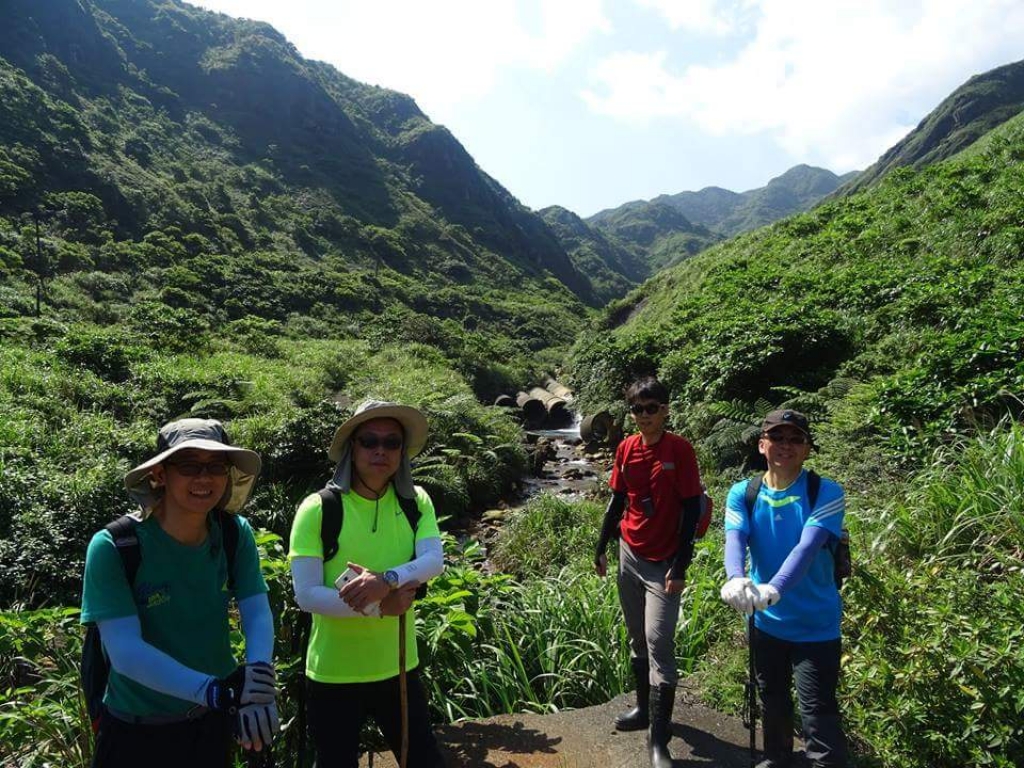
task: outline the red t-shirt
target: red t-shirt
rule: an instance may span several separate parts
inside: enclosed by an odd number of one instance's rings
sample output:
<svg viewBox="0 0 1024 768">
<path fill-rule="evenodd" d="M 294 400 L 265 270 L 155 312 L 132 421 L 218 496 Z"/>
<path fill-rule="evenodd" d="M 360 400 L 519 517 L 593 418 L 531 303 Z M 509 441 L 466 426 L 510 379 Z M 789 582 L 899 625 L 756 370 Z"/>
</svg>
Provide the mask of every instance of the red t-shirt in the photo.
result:
<svg viewBox="0 0 1024 768">
<path fill-rule="evenodd" d="M 683 499 L 700 495 L 702 491 L 695 451 L 686 439 L 666 431 L 654 446 L 645 445 L 640 434 L 631 435 L 621 442 L 617 449 L 610 484 L 613 491 L 627 493 L 627 504 L 620 528 L 621 536 L 634 553 L 648 560 L 659 561 L 671 558 L 678 548 Z M 655 514 L 649 517 L 644 514 L 641 500 L 651 497 Z"/>
</svg>

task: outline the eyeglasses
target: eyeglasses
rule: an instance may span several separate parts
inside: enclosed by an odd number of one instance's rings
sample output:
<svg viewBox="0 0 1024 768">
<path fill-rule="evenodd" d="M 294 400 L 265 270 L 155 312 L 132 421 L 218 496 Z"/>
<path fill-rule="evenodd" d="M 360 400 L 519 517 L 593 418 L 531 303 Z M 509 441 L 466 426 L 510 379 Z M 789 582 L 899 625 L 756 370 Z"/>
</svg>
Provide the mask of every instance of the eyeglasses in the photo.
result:
<svg viewBox="0 0 1024 768">
<path fill-rule="evenodd" d="M 645 413 L 649 415 L 653 415 L 659 412 L 664 405 L 660 403 L 651 403 L 645 404 L 635 403 L 628 408 L 633 415 L 640 415 L 641 413 Z"/>
<path fill-rule="evenodd" d="M 808 443 L 808 438 L 804 435 L 791 435 L 787 436 L 779 435 L 773 435 L 770 433 L 765 433 L 763 436 L 771 442 L 779 444 L 800 445 L 804 445 Z"/>
<path fill-rule="evenodd" d="M 385 450 L 392 451 L 400 449 L 403 444 L 402 438 L 396 435 L 390 435 L 380 438 L 376 435 L 372 434 L 366 435 L 357 435 L 356 440 L 363 449 L 370 450 L 374 450 L 382 446 Z"/>
<path fill-rule="evenodd" d="M 210 476 L 221 477 L 228 475 L 231 465 L 226 462 L 214 462 L 183 461 L 179 462 L 165 462 L 174 467 L 178 473 L 184 476 L 191 477 L 199 476 L 204 472 Z"/>
</svg>

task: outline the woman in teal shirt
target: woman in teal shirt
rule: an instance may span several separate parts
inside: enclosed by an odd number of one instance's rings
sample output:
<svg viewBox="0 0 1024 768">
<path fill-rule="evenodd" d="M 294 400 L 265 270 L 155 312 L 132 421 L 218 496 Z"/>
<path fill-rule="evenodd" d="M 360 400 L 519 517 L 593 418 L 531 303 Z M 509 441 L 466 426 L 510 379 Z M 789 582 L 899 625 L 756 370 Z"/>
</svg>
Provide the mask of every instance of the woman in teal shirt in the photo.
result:
<svg viewBox="0 0 1024 768">
<path fill-rule="evenodd" d="M 117 522 L 113 534 L 109 527 L 96 533 L 88 547 L 83 588 L 82 623 L 97 626 L 110 667 L 93 760 L 94 768 L 178 766 L 221 768 L 230 764 L 235 737 L 247 748 L 261 750 L 278 729 L 273 651 L 273 623 L 252 530 L 246 520 L 236 515 L 248 498 L 260 470 L 259 455 L 231 445 L 222 426 L 214 420 L 184 419 L 167 424 L 158 432 L 157 455 L 126 474 L 125 485 L 142 510 Z M 246 664 L 238 666 L 231 652 L 228 610 L 231 597 L 237 600 L 246 645 Z M 140 560 L 132 578 L 127 570 L 126 545 L 135 547 Z"/>
</svg>

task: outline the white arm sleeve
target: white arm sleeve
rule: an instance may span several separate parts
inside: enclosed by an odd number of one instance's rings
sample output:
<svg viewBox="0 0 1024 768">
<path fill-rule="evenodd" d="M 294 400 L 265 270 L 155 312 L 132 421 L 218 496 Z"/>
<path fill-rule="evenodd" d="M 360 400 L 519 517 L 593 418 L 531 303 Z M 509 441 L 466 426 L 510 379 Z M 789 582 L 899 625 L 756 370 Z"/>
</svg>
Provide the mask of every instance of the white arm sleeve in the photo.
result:
<svg viewBox="0 0 1024 768">
<path fill-rule="evenodd" d="M 238 602 L 242 631 L 245 638 L 246 659 L 247 663 L 263 662 L 273 664 L 274 636 L 273 617 L 270 607 L 267 593 L 260 593 L 244 599 Z"/>
<path fill-rule="evenodd" d="M 323 558 L 308 556 L 299 556 L 291 559 L 291 571 L 296 602 L 302 611 L 341 618 L 365 617 L 365 615 L 351 608 L 338 594 L 338 590 L 333 587 L 324 586 Z"/>
<path fill-rule="evenodd" d="M 415 559 L 393 569 L 398 573 L 400 586 L 412 581 L 424 584 L 430 579 L 442 573 L 444 565 L 442 542 L 440 537 L 430 537 L 417 540 L 415 546 Z"/>
<path fill-rule="evenodd" d="M 97 622 L 101 639 L 112 667 L 120 674 L 156 691 L 181 699 L 206 705 L 206 688 L 214 678 L 185 666 L 167 654 L 144 641 L 138 616 L 134 615 Z"/>
</svg>

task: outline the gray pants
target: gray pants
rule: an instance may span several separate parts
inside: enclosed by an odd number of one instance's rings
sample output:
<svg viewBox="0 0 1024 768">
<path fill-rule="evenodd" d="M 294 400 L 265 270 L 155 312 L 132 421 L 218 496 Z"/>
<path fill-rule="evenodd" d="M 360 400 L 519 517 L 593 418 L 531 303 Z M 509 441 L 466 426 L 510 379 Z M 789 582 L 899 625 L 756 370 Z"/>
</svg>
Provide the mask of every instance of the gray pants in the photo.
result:
<svg viewBox="0 0 1024 768">
<path fill-rule="evenodd" d="M 674 652 L 674 635 L 680 608 L 680 594 L 668 594 L 665 589 L 665 579 L 669 569 L 669 562 L 652 562 L 637 556 L 624 541 L 620 539 L 620 552 L 618 578 L 619 597 L 629 638 L 631 658 L 648 658 L 650 668 L 650 684 L 655 685 L 675 685 L 678 677 Z"/>
</svg>

